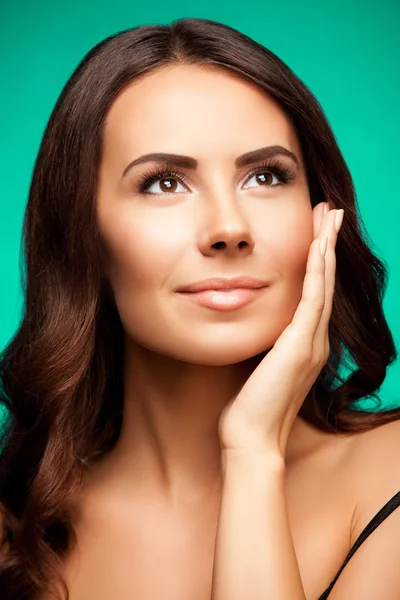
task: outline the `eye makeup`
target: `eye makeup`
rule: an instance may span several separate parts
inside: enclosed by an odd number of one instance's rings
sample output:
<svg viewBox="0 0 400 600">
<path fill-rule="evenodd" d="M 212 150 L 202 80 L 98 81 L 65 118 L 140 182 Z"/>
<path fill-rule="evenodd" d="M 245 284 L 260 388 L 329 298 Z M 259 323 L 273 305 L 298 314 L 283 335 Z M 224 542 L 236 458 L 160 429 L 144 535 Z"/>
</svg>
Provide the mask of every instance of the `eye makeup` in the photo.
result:
<svg viewBox="0 0 400 600">
<path fill-rule="evenodd" d="M 166 163 L 150 169 L 142 176 L 135 187 L 135 191 L 137 194 L 158 196 L 176 192 L 164 192 L 158 193 L 152 192 L 148 192 L 148 188 L 155 182 L 164 179 L 168 180 L 173 179 L 178 181 L 183 184 L 188 183 L 188 177 L 183 173 L 177 170 L 171 165 Z M 279 183 L 260 187 L 271 187 L 273 188 L 289 184 L 296 176 L 295 170 L 286 163 L 278 158 L 272 158 L 260 161 L 248 174 L 245 183 L 255 175 L 259 174 L 270 173 L 274 175 L 279 179 Z"/>
</svg>

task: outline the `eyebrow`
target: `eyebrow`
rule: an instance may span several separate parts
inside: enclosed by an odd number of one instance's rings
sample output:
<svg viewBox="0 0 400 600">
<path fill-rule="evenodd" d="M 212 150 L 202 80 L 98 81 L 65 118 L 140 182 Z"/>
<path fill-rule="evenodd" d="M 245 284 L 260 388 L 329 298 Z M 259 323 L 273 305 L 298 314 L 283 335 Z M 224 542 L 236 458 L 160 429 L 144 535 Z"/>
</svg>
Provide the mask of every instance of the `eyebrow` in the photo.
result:
<svg viewBox="0 0 400 600">
<path fill-rule="evenodd" d="M 168 153 L 150 153 L 141 156 L 130 162 L 124 170 L 122 175 L 122 179 L 133 166 L 148 162 L 168 163 L 179 168 L 192 169 L 196 169 L 198 165 L 198 161 L 192 157 L 184 155 Z M 279 145 L 273 145 L 260 148 L 246 153 L 236 158 L 235 163 L 236 168 L 240 168 L 261 160 L 265 160 L 277 155 L 282 155 L 288 157 L 299 167 L 299 161 L 296 155 L 284 147 Z"/>
</svg>

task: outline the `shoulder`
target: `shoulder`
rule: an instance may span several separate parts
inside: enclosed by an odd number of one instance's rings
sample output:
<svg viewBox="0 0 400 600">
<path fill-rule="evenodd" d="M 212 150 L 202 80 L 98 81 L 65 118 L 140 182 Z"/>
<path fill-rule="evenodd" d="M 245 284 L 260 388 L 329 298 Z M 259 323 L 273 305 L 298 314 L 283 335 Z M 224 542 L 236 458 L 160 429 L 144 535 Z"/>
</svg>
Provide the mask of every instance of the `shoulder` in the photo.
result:
<svg viewBox="0 0 400 600">
<path fill-rule="evenodd" d="M 352 522 L 352 544 L 373 517 L 400 489 L 400 420 L 396 420 L 368 431 L 357 434 L 353 434 L 351 443 L 348 449 L 348 471 L 354 496 L 354 512 Z M 388 518 L 393 526 L 395 521 L 400 533 L 400 507 Z"/>
<path fill-rule="evenodd" d="M 352 500 L 352 512 L 350 516 L 349 547 L 353 546 L 359 536 L 375 516 L 400 490 L 400 419 L 373 429 L 344 437 L 346 443 L 342 444 L 338 441 L 339 446 L 345 449 L 345 461 L 341 463 L 342 477 L 339 482 L 350 492 Z M 335 584 L 329 597 L 333 600 L 352 600 L 357 597 L 366 600 L 375 600 L 381 598 L 392 600 L 399 600 L 400 577 L 400 506 L 393 510 L 365 539 L 351 558 Z"/>
</svg>

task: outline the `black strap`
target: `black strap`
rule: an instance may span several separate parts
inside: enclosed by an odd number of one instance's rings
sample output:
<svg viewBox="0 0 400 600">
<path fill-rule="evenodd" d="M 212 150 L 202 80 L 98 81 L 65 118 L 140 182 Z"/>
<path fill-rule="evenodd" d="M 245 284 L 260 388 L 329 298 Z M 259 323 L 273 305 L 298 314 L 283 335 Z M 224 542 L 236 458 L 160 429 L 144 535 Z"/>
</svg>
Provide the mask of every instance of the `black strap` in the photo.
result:
<svg viewBox="0 0 400 600">
<path fill-rule="evenodd" d="M 350 559 L 359 547 L 378 526 L 400 505 L 400 490 L 388 501 L 370 521 L 361 533 L 353 545 L 340 569 L 335 577 L 328 587 L 318 599 L 319 600 L 326 600 L 339 576 Z"/>
</svg>

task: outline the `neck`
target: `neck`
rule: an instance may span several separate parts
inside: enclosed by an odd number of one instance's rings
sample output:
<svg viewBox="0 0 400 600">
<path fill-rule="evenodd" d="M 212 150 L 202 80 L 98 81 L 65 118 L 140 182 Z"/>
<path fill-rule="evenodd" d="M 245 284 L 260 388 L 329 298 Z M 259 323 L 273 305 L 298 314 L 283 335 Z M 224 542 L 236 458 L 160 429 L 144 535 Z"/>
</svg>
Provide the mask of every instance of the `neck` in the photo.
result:
<svg viewBox="0 0 400 600">
<path fill-rule="evenodd" d="M 131 484 L 144 490 L 158 490 L 172 502 L 201 500 L 212 495 L 219 494 L 222 485 L 221 476 L 221 455 L 218 431 L 218 420 L 226 404 L 236 396 L 245 382 L 262 359 L 263 353 L 245 361 L 231 365 L 213 366 L 187 363 L 158 354 L 140 346 L 126 342 L 124 359 L 124 417 L 120 436 L 116 445 L 102 463 L 102 479 L 112 480 L 113 488 L 120 483 L 125 487 Z M 300 449 L 304 432 L 304 423 L 298 417 L 287 452 L 294 456 Z"/>
</svg>

